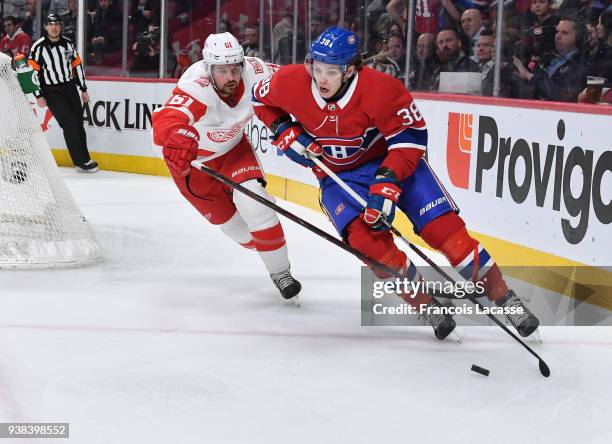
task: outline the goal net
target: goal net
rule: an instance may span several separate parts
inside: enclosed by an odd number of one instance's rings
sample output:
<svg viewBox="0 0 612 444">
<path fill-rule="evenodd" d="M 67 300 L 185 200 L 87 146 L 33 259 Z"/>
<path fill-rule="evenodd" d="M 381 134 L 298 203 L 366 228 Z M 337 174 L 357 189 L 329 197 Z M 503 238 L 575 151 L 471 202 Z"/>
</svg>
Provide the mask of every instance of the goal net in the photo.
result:
<svg viewBox="0 0 612 444">
<path fill-rule="evenodd" d="M 30 105 L 20 87 L 9 57 L 0 52 L 0 268 L 36 268 L 77 267 L 101 261 L 100 247 L 89 224 L 77 207 L 70 193 L 62 180 L 45 137 Z"/>
</svg>

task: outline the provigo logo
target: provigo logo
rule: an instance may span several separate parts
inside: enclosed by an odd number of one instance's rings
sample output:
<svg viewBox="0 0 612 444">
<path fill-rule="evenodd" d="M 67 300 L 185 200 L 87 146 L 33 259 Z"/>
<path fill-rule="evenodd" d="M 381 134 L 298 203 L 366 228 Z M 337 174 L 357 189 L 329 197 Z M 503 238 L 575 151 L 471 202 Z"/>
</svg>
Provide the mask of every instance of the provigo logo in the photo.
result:
<svg viewBox="0 0 612 444">
<path fill-rule="evenodd" d="M 469 181 L 471 152 L 472 138 L 472 127 L 473 117 L 471 114 L 449 113 L 448 126 L 447 149 L 447 167 L 450 179 L 452 184 L 459 188 L 468 189 Z"/>
<path fill-rule="evenodd" d="M 589 223 L 591 204 L 596 218 L 601 224 L 610 224 L 612 220 L 612 201 L 607 193 L 607 202 L 603 201 L 602 190 L 603 178 L 606 172 L 612 172 L 612 151 L 605 151 L 596 158 L 593 151 L 577 146 L 567 149 L 561 143 L 565 137 L 566 129 L 564 120 L 558 120 L 556 132 L 557 140 L 546 142 L 507 137 L 500 133 L 496 120 L 489 116 L 478 116 L 477 151 L 473 153 L 473 114 L 449 113 L 446 157 L 448 174 L 452 184 L 458 188 L 469 189 L 479 193 L 483 193 L 483 172 L 490 170 L 496 171 L 495 195 L 503 199 L 504 190 L 508 189 L 512 200 L 518 204 L 523 204 L 529 195 L 533 193 L 537 207 L 549 207 L 558 212 L 563 204 L 567 213 L 579 221 L 574 227 L 569 219 L 561 218 L 561 226 L 565 239 L 571 244 L 578 244 L 584 239 Z M 572 174 L 581 181 L 581 187 L 571 187 Z M 476 155 L 475 172 L 470 168 L 472 155 Z M 517 173 L 519 162 L 523 164 L 522 173 Z M 551 186 L 553 191 L 547 198 L 547 191 Z M 549 132 L 544 132 L 544 136 L 549 136 Z"/>
</svg>

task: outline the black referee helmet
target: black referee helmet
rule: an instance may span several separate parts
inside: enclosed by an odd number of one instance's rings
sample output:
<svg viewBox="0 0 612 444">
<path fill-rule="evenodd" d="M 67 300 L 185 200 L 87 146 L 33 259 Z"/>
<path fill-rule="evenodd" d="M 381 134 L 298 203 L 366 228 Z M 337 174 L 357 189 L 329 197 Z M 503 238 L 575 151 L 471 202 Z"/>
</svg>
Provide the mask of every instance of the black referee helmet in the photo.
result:
<svg viewBox="0 0 612 444">
<path fill-rule="evenodd" d="M 62 23 L 62 21 L 59 15 L 55 13 L 50 13 L 46 18 L 45 24 L 56 23 Z"/>
</svg>

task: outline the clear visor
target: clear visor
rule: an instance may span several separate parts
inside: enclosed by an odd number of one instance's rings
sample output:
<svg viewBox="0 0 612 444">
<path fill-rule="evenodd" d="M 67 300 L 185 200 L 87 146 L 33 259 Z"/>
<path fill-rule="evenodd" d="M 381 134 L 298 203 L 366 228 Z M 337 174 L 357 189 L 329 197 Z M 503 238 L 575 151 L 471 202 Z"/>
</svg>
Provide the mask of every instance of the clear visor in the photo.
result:
<svg viewBox="0 0 612 444">
<path fill-rule="evenodd" d="M 305 66 L 311 77 L 324 75 L 324 76 L 332 78 L 337 77 L 343 77 L 346 72 L 347 66 L 345 65 L 334 65 L 314 60 L 309 53 L 306 57 L 304 62 Z"/>
<path fill-rule="evenodd" d="M 243 66 L 240 62 L 240 64 L 236 64 L 216 65 L 211 65 L 211 73 L 220 76 L 224 76 L 230 74 L 234 77 L 241 77 L 243 70 Z"/>
</svg>

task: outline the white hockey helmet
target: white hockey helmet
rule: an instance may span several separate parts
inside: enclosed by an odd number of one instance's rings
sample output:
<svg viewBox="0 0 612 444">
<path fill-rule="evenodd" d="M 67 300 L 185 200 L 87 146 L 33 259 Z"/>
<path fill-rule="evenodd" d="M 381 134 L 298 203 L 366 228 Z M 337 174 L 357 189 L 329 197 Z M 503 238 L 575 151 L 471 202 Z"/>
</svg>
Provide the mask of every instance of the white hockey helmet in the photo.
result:
<svg viewBox="0 0 612 444">
<path fill-rule="evenodd" d="M 211 71 L 213 65 L 222 65 L 238 63 L 244 64 L 244 52 L 242 47 L 236 38 L 228 32 L 216 34 L 211 34 L 207 37 L 202 51 L 204 67 L 205 71 L 210 75 Z"/>
</svg>

